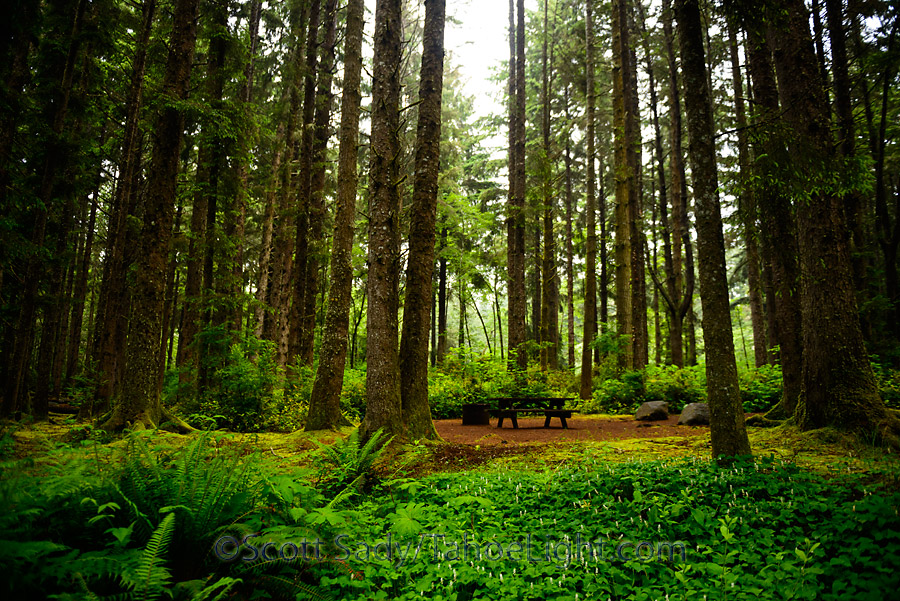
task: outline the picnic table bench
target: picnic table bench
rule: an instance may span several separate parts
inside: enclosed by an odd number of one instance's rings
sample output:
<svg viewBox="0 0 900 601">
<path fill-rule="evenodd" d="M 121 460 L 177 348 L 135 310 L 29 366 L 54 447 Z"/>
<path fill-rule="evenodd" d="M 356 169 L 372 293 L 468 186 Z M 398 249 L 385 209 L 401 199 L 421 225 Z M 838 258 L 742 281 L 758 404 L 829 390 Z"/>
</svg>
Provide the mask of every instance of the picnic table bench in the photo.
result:
<svg viewBox="0 0 900 601">
<path fill-rule="evenodd" d="M 543 413 L 545 417 L 544 428 L 549 428 L 551 418 L 559 418 L 564 429 L 568 429 L 567 418 L 571 418 L 573 413 L 577 413 L 575 409 L 564 408 L 566 401 L 573 401 L 574 397 L 561 398 L 553 397 L 500 397 L 486 399 L 492 403 L 496 403 L 497 408 L 488 410 L 490 414 L 498 418 L 497 428 L 502 427 L 505 418 L 510 418 L 514 429 L 518 429 L 517 417 L 518 413 Z"/>
</svg>

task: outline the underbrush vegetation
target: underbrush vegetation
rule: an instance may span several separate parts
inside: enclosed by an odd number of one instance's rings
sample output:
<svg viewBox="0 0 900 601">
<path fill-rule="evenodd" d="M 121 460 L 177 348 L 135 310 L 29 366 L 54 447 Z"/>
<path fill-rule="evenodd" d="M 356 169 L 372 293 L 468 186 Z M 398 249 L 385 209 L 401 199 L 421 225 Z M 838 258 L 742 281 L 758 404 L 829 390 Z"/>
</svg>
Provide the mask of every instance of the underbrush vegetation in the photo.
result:
<svg viewBox="0 0 900 601">
<path fill-rule="evenodd" d="M 575 396 L 577 382 L 571 372 L 565 371 L 541 372 L 536 365 L 526 371 L 509 371 L 505 361 L 489 355 L 474 355 L 466 349 L 451 349 L 442 367 L 429 371 L 429 401 L 433 419 L 459 418 L 462 414 L 462 405 L 472 403 L 478 403 L 492 397 L 559 396 Z"/>
<path fill-rule="evenodd" d="M 777 459 L 740 460 L 727 468 L 702 460 L 610 462 L 608 446 L 586 444 L 547 464 L 538 455 L 523 463 L 415 478 L 397 476 L 398 455 L 385 462 L 379 434 L 361 445 L 354 435 L 330 447 L 316 446 L 303 462 L 311 469 L 284 468 L 250 436 L 243 441 L 210 432 L 194 435 L 180 448 L 171 446 L 175 436 L 148 432 L 108 445 L 91 444 L 79 455 L 57 449 L 37 460 L 13 460 L 0 464 L 0 518 L 4 531 L 0 554 L 8 573 L 0 588 L 7 598 L 98 599 L 102 598 L 243 599 L 530 599 L 885 599 L 900 585 L 900 467 L 890 457 L 825 476 Z M 417 447 L 408 452 L 421 461 L 427 450 Z"/>
</svg>

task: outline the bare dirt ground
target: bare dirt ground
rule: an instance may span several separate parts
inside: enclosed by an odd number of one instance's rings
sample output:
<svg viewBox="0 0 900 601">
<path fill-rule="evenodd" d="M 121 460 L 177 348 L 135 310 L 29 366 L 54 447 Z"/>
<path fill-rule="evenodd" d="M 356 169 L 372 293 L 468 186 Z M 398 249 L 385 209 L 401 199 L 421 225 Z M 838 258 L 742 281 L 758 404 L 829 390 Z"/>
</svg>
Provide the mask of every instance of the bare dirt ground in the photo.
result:
<svg viewBox="0 0 900 601">
<path fill-rule="evenodd" d="M 544 417 L 518 418 L 519 428 L 514 430 L 510 421 L 506 419 L 502 428 L 496 428 L 497 419 L 492 419 L 490 425 L 462 425 L 461 419 L 441 420 L 434 421 L 438 432 L 447 443 L 488 446 L 493 445 L 514 445 L 553 442 L 582 441 L 609 441 L 639 438 L 684 437 L 704 435 L 710 429 L 705 426 L 676 426 L 679 416 L 675 415 L 664 421 L 644 422 L 635 421 L 631 416 L 613 417 L 584 417 L 568 419 L 568 429 L 563 429 L 558 419 L 553 418 L 550 428 L 543 428 Z"/>
</svg>

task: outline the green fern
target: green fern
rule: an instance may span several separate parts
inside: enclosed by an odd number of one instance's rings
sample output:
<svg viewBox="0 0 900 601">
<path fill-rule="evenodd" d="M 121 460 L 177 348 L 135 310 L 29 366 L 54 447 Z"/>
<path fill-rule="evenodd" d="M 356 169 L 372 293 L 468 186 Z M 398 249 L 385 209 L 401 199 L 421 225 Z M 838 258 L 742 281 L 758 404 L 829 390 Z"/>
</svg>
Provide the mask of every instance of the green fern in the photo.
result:
<svg viewBox="0 0 900 601">
<path fill-rule="evenodd" d="M 175 530 L 175 514 L 171 513 L 165 516 L 150 538 L 143 552 L 139 562 L 133 574 L 129 573 L 123 574 L 122 578 L 123 584 L 135 592 L 135 597 L 147 601 L 158 598 L 165 591 L 171 580 L 171 574 L 164 564 L 164 557 L 172 540 Z"/>
<path fill-rule="evenodd" d="M 332 445 L 318 443 L 321 454 L 317 461 L 319 468 L 319 481 L 326 496 L 344 501 L 361 488 L 370 475 L 374 464 L 392 441 L 394 437 L 388 437 L 380 428 L 361 446 L 359 438 L 359 430 L 355 430 L 345 439 Z"/>
</svg>

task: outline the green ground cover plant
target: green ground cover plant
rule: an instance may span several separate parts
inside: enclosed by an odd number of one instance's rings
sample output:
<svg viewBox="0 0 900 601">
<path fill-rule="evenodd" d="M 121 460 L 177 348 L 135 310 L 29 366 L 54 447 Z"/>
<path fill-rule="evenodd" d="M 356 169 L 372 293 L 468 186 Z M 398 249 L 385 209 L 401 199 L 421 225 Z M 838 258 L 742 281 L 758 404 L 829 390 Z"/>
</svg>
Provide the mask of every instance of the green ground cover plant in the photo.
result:
<svg viewBox="0 0 900 601">
<path fill-rule="evenodd" d="M 338 599 L 636 599 L 885 599 L 900 586 L 900 465 L 889 455 L 844 464 L 828 459 L 828 470 L 816 471 L 764 454 L 723 467 L 697 457 L 648 461 L 633 453 L 616 457 L 610 443 L 535 449 L 510 462 L 417 477 L 430 459 L 446 452 L 442 445 L 384 449 L 379 436 L 362 443 L 352 435 L 327 447 L 292 435 L 274 452 L 271 438 L 204 432 L 187 437 L 148 432 L 105 444 L 89 439 L 29 447 L 31 459 L 9 459 L 0 464 L 0 520 L 4 529 L 0 558 L 11 574 L 0 587 L 9 598 Z"/>
</svg>

